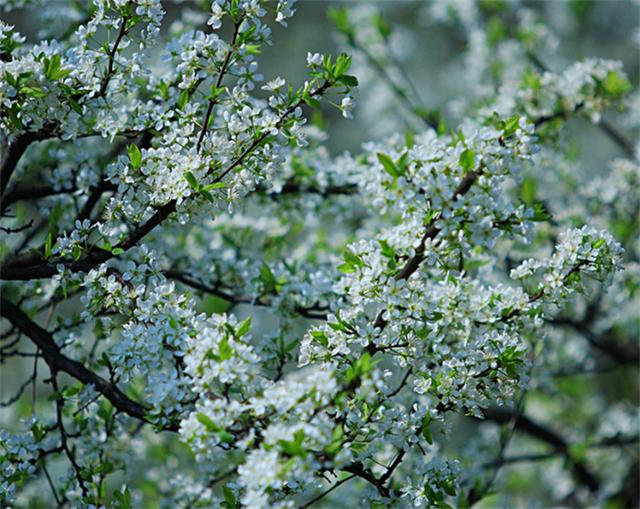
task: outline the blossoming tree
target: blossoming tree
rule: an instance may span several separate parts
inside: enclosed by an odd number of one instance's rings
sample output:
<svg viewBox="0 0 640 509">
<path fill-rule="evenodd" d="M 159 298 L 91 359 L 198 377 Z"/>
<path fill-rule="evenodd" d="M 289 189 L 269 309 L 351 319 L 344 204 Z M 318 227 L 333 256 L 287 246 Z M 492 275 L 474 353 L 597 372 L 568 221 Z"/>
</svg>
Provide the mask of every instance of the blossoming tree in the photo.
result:
<svg viewBox="0 0 640 509">
<path fill-rule="evenodd" d="M 536 13 L 513 4 L 434 3 L 424 6 L 433 22 L 445 24 L 464 38 L 472 87 L 450 110 L 423 107 L 392 47 L 393 27 L 372 8 L 330 11 L 346 52 L 336 56 L 308 53 L 306 81 L 299 86 L 275 75 L 264 79 L 257 68 L 262 47 L 270 42 L 272 23 L 286 24 L 294 12 L 293 0 L 208 0 L 189 4 L 168 32 L 160 29 L 165 11 L 159 0 L 96 0 L 70 3 L 64 36 L 28 43 L 15 27 L 0 21 L 0 94 L 2 230 L 0 363 L 25 362 L 26 379 L 4 403 L 14 423 L 0 433 L 0 501 L 18 506 L 125 507 L 468 507 L 492 495 L 502 471 L 520 463 L 560 459 L 568 492 L 538 497 L 538 503 L 635 505 L 633 484 L 638 472 L 637 423 L 625 413 L 626 430 L 603 426 L 612 406 L 596 394 L 580 392 L 571 434 L 554 422 L 571 390 L 559 383 L 579 368 L 605 374 L 637 364 L 640 178 L 636 146 L 602 114 L 625 106 L 632 88 L 619 62 L 587 58 L 553 73 L 536 53 L 554 38 Z M 405 111 L 409 129 L 364 145 L 361 153 L 330 157 L 318 126 L 308 126 L 305 119 L 328 104 L 350 119 L 359 77 L 361 88 L 382 85 Z M 566 122 L 575 117 L 588 119 L 621 149 L 609 172 L 588 181 L 567 150 Z M 542 397 L 553 402 L 532 416 L 528 409 Z M 469 437 L 462 445 L 451 435 L 459 428 Z M 498 504 L 514 504 L 506 486 Z M 530 452 L 524 435 L 541 447 Z"/>
</svg>

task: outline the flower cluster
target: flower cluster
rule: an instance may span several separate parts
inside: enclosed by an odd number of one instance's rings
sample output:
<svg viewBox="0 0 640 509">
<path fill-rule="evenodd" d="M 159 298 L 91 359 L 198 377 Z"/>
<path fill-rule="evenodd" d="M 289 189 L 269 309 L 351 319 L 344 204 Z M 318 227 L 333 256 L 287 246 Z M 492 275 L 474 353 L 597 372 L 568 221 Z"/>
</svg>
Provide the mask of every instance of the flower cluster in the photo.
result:
<svg viewBox="0 0 640 509">
<path fill-rule="evenodd" d="M 612 238 L 607 232 L 601 232 L 587 226 L 577 229 L 568 230 L 560 235 L 555 251 L 548 259 L 541 261 L 531 259 L 527 260 L 511 271 L 511 278 L 525 280 L 539 275 L 540 281 L 536 294 L 542 294 L 550 300 L 555 301 L 566 297 L 567 290 L 573 287 L 578 288 L 583 286 L 581 275 L 610 283 L 615 270 L 620 268 L 621 257 L 623 250 L 619 243 Z"/>
</svg>

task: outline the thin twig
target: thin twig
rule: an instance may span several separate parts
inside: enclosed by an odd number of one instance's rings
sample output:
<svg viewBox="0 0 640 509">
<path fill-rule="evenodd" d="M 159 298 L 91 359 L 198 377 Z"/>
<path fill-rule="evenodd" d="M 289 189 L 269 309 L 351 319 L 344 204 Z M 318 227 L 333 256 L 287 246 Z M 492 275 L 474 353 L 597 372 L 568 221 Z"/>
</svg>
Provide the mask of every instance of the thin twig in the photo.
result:
<svg viewBox="0 0 640 509">
<path fill-rule="evenodd" d="M 309 507 L 317 502 L 336 489 L 343 484 L 347 482 L 356 477 L 356 474 L 352 474 L 338 481 L 333 485 L 329 488 L 305 504 L 299 506 L 299 509 L 305 509 Z"/>
</svg>

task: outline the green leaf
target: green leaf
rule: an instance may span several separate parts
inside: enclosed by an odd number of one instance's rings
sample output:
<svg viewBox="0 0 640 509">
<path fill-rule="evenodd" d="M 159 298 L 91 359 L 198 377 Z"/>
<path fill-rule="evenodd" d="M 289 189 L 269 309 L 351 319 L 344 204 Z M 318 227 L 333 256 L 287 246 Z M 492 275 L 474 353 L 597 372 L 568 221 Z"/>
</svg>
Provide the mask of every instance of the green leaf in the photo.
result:
<svg viewBox="0 0 640 509">
<path fill-rule="evenodd" d="M 395 250 L 390 246 L 386 240 L 380 239 L 378 242 L 381 248 L 381 251 L 382 255 L 388 258 L 395 258 Z"/>
<path fill-rule="evenodd" d="M 505 137 L 509 137 L 515 134 L 516 130 L 518 129 L 520 117 L 517 114 L 504 122 L 502 130 Z"/>
<path fill-rule="evenodd" d="M 45 58 L 43 62 L 45 75 L 50 81 L 56 81 L 65 77 L 69 75 L 73 71 L 69 70 L 63 70 L 61 67 L 61 58 L 59 54 L 55 54 L 49 59 Z"/>
<path fill-rule="evenodd" d="M 79 245 L 74 245 L 71 250 L 74 261 L 78 261 L 81 256 L 83 251 L 83 248 Z"/>
<path fill-rule="evenodd" d="M 132 505 L 132 498 L 129 490 L 126 486 L 120 491 L 114 491 L 113 493 L 114 503 L 115 501 L 114 508 L 117 509 L 131 509 Z"/>
<path fill-rule="evenodd" d="M 258 55 L 261 53 L 261 49 L 260 45 L 256 44 L 246 44 L 244 47 L 246 54 L 251 55 Z"/>
<path fill-rule="evenodd" d="M 552 219 L 552 217 L 547 210 L 545 205 L 541 202 L 534 202 L 533 207 L 534 214 L 530 221 L 539 222 L 544 222 L 548 221 Z"/>
<path fill-rule="evenodd" d="M 267 264 L 263 262 L 260 269 L 259 278 L 263 285 L 266 293 L 270 293 L 276 290 L 277 286 L 277 281 L 273 273 L 270 268 Z"/>
<path fill-rule="evenodd" d="M 338 270 L 343 273 L 346 274 L 354 273 L 357 269 L 352 265 L 348 263 L 343 263 L 337 267 L 337 271 Z"/>
<path fill-rule="evenodd" d="M 459 162 L 464 171 L 467 172 L 471 171 L 475 165 L 475 151 L 469 149 L 465 149 L 462 153 L 460 157 L 460 161 Z"/>
<path fill-rule="evenodd" d="M 160 93 L 163 99 L 166 100 L 169 98 L 169 89 L 168 84 L 163 81 L 159 82 L 158 87 Z"/>
<path fill-rule="evenodd" d="M 488 42 L 491 47 L 495 47 L 499 42 L 506 38 L 508 33 L 507 29 L 505 25 L 499 16 L 492 16 L 487 25 L 487 36 Z"/>
<path fill-rule="evenodd" d="M 208 359 L 215 360 L 213 361 L 219 362 L 221 361 L 221 357 L 220 359 L 219 355 L 215 354 L 210 350 L 205 354 L 205 358 Z"/>
<path fill-rule="evenodd" d="M 19 86 L 17 79 L 9 72 L 7 70 L 4 74 L 4 78 L 5 78 L 8 84 L 17 89 Z"/>
<path fill-rule="evenodd" d="M 338 79 L 344 76 L 346 72 L 349 68 L 351 64 L 351 57 L 345 54 L 346 53 L 341 53 L 337 58 L 335 63 L 333 67 L 333 74 L 336 79 Z"/>
<path fill-rule="evenodd" d="M 105 423 L 110 421 L 113 414 L 114 409 L 110 402 L 102 402 L 97 412 L 98 417 L 100 417 Z"/>
<path fill-rule="evenodd" d="M 233 434 L 225 430 L 222 430 L 217 433 L 219 438 L 222 443 L 229 443 L 233 442 L 235 438 Z"/>
<path fill-rule="evenodd" d="M 338 80 L 337 81 L 349 87 L 354 87 L 358 86 L 358 81 L 356 77 L 351 75 L 347 75 L 345 74 L 336 79 Z"/>
<path fill-rule="evenodd" d="M 192 172 L 188 171 L 184 173 L 184 176 L 185 180 L 189 183 L 190 187 L 196 191 L 200 190 L 200 185 L 198 181 Z"/>
<path fill-rule="evenodd" d="M 444 481 L 443 481 L 441 486 L 445 492 L 446 493 L 451 496 L 455 496 L 456 495 L 456 491 L 453 485 L 450 481 L 446 480 Z"/>
<path fill-rule="evenodd" d="M 310 94 L 306 93 L 304 96 L 304 100 L 306 104 L 312 108 L 316 109 L 320 109 L 321 105 L 319 101 L 310 95 Z"/>
<path fill-rule="evenodd" d="M 290 456 L 298 456 L 304 458 L 307 453 L 302 445 L 305 437 L 305 433 L 303 430 L 299 430 L 294 433 L 294 439 L 290 441 L 281 440 L 278 442 L 281 448 L 284 453 Z"/>
<path fill-rule="evenodd" d="M 51 257 L 52 253 L 52 241 L 53 237 L 51 232 L 49 232 L 45 241 L 44 252 L 44 257 L 45 259 L 49 259 Z"/>
<path fill-rule="evenodd" d="M 113 249 L 111 251 L 114 256 L 118 256 L 124 253 L 125 252 L 123 248 L 117 247 Z"/>
<path fill-rule="evenodd" d="M 237 337 L 241 337 L 245 335 L 251 328 L 252 321 L 252 317 L 250 316 L 240 323 L 236 331 L 236 335 Z"/>
<path fill-rule="evenodd" d="M 346 383 L 349 384 L 356 380 L 361 379 L 366 374 L 371 371 L 376 364 L 381 361 L 380 359 L 372 360 L 371 356 L 368 352 L 364 352 L 358 359 L 353 361 L 351 365 L 347 369 L 345 373 L 346 375 Z"/>
<path fill-rule="evenodd" d="M 385 40 L 389 38 L 392 32 L 392 28 L 380 14 L 376 13 L 372 18 L 373 24 L 378 31 L 381 37 Z"/>
<path fill-rule="evenodd" d="M 237 501 L 234 492 L 229 488 L 225 486 L 223 488 L 223 495 L 224 501 L 229 505 L 227 506 L 234 509 L 237 505 Z"/>
<path fill-rule="evenodd" d="M 189 97 L 189 91 L 185 89 L 180 94 L 178 98 L 177 103 L 178 107 L 182 110 L 184 108 L 188 101 Z"/>
<path fill-rule="evenodd" d="M 323 331 L 315 330 L 311 330 L 313 331 L 310 331 L 311 336 L 323 346 L 326 348 L 327 347 L 329 342 L 326 333 Z"/>
<path fill-rule="evenodd" d="M 625 77 L 614 71 L 609 71 L 602 83 L 602 87 L 605 92 L 615 98 L 619 98 L 631 90 L 631 85 Z"/>
<path fill-rule="evenodd" d="M 432 433 L 430 429 L 430 425 L 432 421 L 432 417 L 428 414 L 423 417 L 422 424 L 422 435 L 429 444 L 433 444 L 433 442 Z"/>
<path fill-rule="evenodd" d="M 210 184 L 209 184 L 202 187 L 203 190 L 209 191 L 214 190 L 221 189 L 226 187 L 226 183 L 224 182 L 218 182 Z"/>
<path fill-rule="evenodd" d="M 62 396 L 60 392 L 56 391 L 54 391 L 48 396 L 47 400 L 50 401 L 56 401 L 62 399 Z"/>
<path fill-rule="evenodd" d="M 411 131 L 406 131 L 405 134 L 405 144 L 409 149 L 414 147 L 415 140 L 415 136 L 413 132 Z"/>
<path fill-rule="evenodd" d="M 142 155 L 140 150 L 138 146 L 134 144 L 130 144 L 128 148 L 129 157 L 132 167 L 137 169 L 141 166 L 142 162 Z"/>
<path fill-rule="evenodd" d="M 339 8 L 333 8 L 329 9 L 328 14 L 329 19 L 333 22 L 338 30 L 344 34 L 351 38 L 353 36 L 354 30 L 353 25 L 350 23 L 348 9 L 345 7 L 341 7 Z"/>
<path fill-rule="evenodd" d="M 222 429 L 211 419 L 212 418 L 201 412 L 196 415 L 196 419 L 205 426 L 206 430 L 212 432 L 218 432 Z"/>
<path fill-rule="evenodd" d="M 284 352 L 287 353 L 288 353 L 295 349 L 299 343 L 299 338 L 295 338 L 297 339 L 294 339 L 285 345 Z"/>
<path fill-rule="evenodd" d="M 84 114 L 83 113 L 83 109 L 81 105 L 75 100 L 72 98 L 68 98 L 68 100 L 69 104 L 74 111 L 80 115 Z"/>
<path fill-rule="evenodd" d="M 95 468 L 93 469 L 93 473 L 103 474 L 107 474 L 111 473 L 116 470 L 114 466 L 110 461 L 106 460 L 104 462 L 100 464 Z"/>
<path fill-rule="evenodd" d="M 528 177 L 524 177 L 521 187 L 521 193 L 520 191 L 522 201 L 527 205 L 532 206 L 536 200 L 537 183 L 534 178 Z"/>
<path fill-rule="evenodd" d="M 396 178 L 402 176 L 402 172 L 400 170 L 389 156 L 383 153 L 377 153 L 378 160 L 386 171 L 393 177 Z"/>
<path fill-rule="evenodd" d="M 341 449 L 343 444 L 344 429 L 342 424 L 338 424 L 333 430 L 332 435 L 332 439 L 329 445 L 325 448 L 325 452 L 331 457 L 335 456 Z"/>
<path fill-rule="evenodd" d="M 227 335 L 219 342 L 219 357 L 221 361 L 225 361 L 230 359 L 233 354 L 233 350 L 229 343 L 229 339 Z"/>
<path fill-rule="evenodd" d="M 21 88 L 21 92 L 25 94 L 33 97 L 40 98 L 46 96 L 46 94 L 43 90 L 38 87 L 34 87 L 26 86 Z"/>
<path fill-rule="evenodd" d="M 46 434 L 46 428 L 43 424 L 35 423 L 31 425 L 31 430 L 33 434 L 34 438 L 36 442 L 40 442 L 42 439 Z"/>
<path fill-rule="evenodd" d="M 46 77 L 50 80 L 52 80 L 52 74 L 56 72 L 56 71 L 60 66 L 60 57 L 58 54 L 54 54 L 51 59 L 45 58 L 42 63 L 43 63 L 44 71 Z"/>
<path fill-rule="evenodd" d="M 211 100 L 215 100 L 225 91 L 225 87 L 216 87 L 215 84 L 212 84 L 210 90 L 209 99 Z"/>
<path fill-rule="evenodd" d="M 365 266 L 365 265 L 361 258 L 348 249 L 343 250 L 343 256 L 345 260 L 345 262 L 354 266 L 359 267 L 361 268 Z"/>
<path fill-rule="evenodd" d="M 83 388 L 79 385 L 74 385 L 76 386 L 66 387 L 62 390 L 62 394 L 64 398 L 70 398 L 78 394 L 82 389 Z"/>
<path fill-rule="evenodd" d="M 199 194 L 201 195 L 211 203 L 215 203 L 215 201 L 213 197 L 210 192 L 203 188 L 200 188 L 199 190 Z"/>
</svg>

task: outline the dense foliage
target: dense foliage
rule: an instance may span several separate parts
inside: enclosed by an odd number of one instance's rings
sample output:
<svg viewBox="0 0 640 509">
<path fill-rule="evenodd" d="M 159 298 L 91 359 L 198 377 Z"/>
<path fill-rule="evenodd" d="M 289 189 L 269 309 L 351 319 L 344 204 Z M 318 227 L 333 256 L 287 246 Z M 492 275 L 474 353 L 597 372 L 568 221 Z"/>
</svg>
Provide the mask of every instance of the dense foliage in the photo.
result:
<svg viewBox="0 0 640 509">
<path fill-rule="evenodd" d="M 328 10 L 345 52 L 333 57 L 308 50 L 304 84 L 259 74 L 258 61 L 274 24 L 295 24 L 293 0 L 209 0 L 169 6 L 178 16 L 168 29 L 163 23 L 166 6 L 158 0 L 97 0 L 57 6 L 66 26 L 29 43 L 14 26 L 0 20 L 0 94 L 2 230 L 0 363 L 23 377 L 2 403 L 9 419 L 0 435 L 0 502 L 18 507 L 357 507 L 445 507 L 543 505 L 634 507 L 638 504 L 637 398 L 640 189 L 639 149 L 629 139 L 637 127 L 637 95 L 620 62 L 586 58 L 555 72 L 545 68 L 544 57 L 557 39 L 538 12 L 518 3 L 450 1 L 424 4 L 422 16 L 459 34 L 467 67 L 465 94 L 440 107 L 425 107 L 394 49 L 395 28 L 373 5 Z M 406 122 L 402 132 L 366 143 L 359 153 L 330 154 L 322 113 L 336 108 L 347 121 L 359 110 L 378 112 L 379 123 L 395 113 Z M 617 145 L 620 155 L 595 177 L 581 170 L 566 123 L 582 117 Z M 352 99 L 358 88 L 386 87 L 377 105 Z M 4 8 L 36 9 L 35 2 L 8 0 Z M 616 111 L 623 130 L 604 117 Z"/>
</svg>

